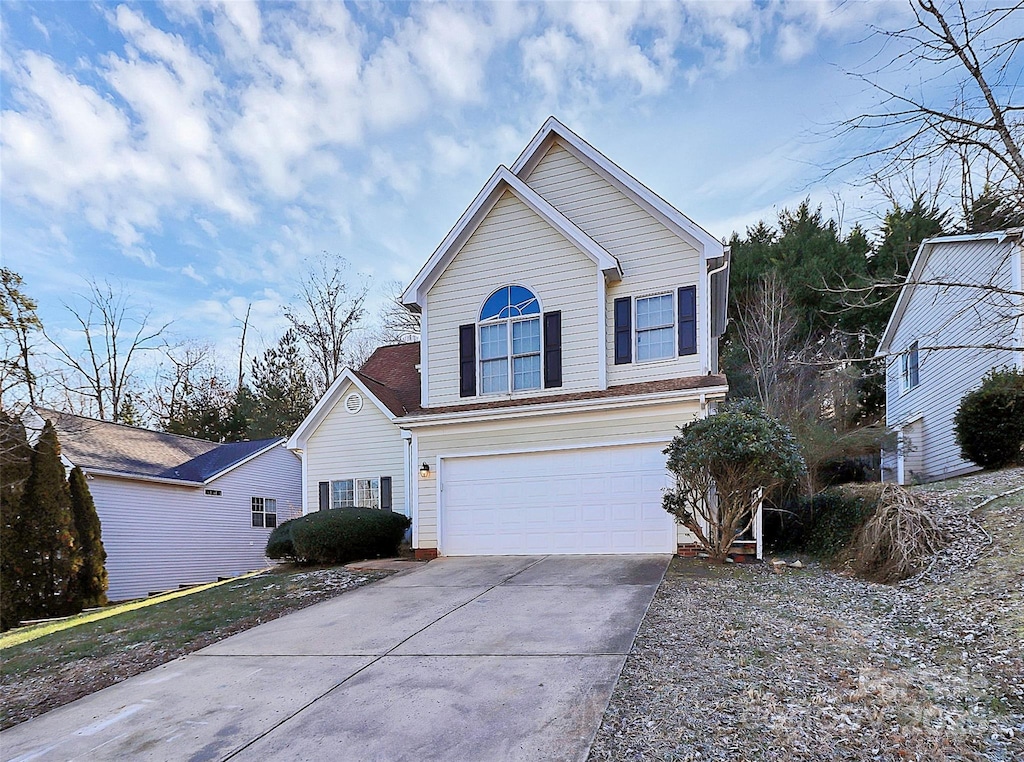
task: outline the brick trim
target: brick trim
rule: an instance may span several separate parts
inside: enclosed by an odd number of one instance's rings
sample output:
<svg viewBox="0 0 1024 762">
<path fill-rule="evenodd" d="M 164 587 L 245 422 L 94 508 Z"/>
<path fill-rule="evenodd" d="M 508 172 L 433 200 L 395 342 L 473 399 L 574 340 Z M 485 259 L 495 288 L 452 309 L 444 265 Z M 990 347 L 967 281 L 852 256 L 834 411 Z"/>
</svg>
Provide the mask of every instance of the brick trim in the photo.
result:
<svg viewBox="0 0 1024 762">
<path fill-rule="evenodd" d="M 438 556 L 438 550 L 435 548 L 416 548 L 414 551 L 414 556 L 417 561 L 428 561 L 436 559 Z"/>
</svg>

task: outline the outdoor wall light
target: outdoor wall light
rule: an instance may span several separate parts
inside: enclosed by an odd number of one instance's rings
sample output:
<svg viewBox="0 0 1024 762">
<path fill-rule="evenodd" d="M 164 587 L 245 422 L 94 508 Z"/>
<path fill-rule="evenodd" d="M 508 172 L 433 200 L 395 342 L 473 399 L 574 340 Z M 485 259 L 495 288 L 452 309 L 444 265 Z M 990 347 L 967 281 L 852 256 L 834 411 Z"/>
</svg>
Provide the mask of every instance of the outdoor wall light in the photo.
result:
<svg viewBox="0 0 1024 762">
<path fill-rule="evenodd" d="M 427 478 L 430 474 L 430 467 L 428 463 L 424 462 L 420 468 L 419 473 L 422 478 Z"/>
</svg>

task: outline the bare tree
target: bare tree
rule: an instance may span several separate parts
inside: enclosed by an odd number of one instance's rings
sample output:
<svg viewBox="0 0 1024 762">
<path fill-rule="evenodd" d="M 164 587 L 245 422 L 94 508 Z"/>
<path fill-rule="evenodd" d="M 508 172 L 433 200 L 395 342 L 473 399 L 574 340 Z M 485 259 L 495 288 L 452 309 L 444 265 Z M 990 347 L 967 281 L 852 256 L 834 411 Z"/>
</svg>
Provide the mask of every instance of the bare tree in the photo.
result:
<svg viewBox="0 0 1024 762">
<path fill-rule="evenodd" d="M 842 140 L 854 132 L 870 131 L 874 139 L 868 149 L 834 167 L 831 172 L 857 162 L 874 168 L 868 174 L 875 182 L 911 175 L 917 166 L 947 167 L 951 164 L 960 166 L 963 203 L 972 198 L 976 173 L 984 172 L 984 179 L 1024 204 L 1024 106 L 1019 85 L 1023 1 L 986 5 L 957 1 L 943 4 L 932 0 L 908 0 L 914 22 L 899 29 L 874 29 L 887 51 L 896 48 L 887 63 L 877 70 L 851 74 L 878 92 L 882 98 L 877 107 L 843 122 L 837 131 Z M 895 71 L 917 73 L 917 80 L 899 89 L 884 83 L 885 75 Z M 952 87 L 935 87 L 936 82 L 950 82 Z"/>
<path fill-rule="evenodd" d="M 317 396 L 322 395 L 343 370 L 347 360 L 348 340 L 365 316 L 364 304 L 369 288 L 365 283 L 353 287 L 348 279 L 350 267 L 346 260 L 325 253 L 311 264 L 310 268 L 301 279 L 295 305 L 286 307 L 285 315 L 312 360 Z"/>
<path fill-rule="evenodd" d="M 250 316 L 251 312 L 252 304 L 251 301 L 247 306 L 246 314 L 242 324 L 238 363 L 237 389 L 241 389 L 244 384 L 244 368 L 245 348 Z"/>
<path fill-rule="evenodd" d="M 42 331 L 42 324 L 36 313 L 37 304 L 23 292 L 24 282 L 20 275 L 6 268 L 0 268 L 0 338 L 3 348 L 3 356 L 0 360 L 0 398 L 7 397 L 18 389 L 24 389 L 29 404 L 34 405 L 36 401 L 36 374 L 33 369 L 34 347 L 35 336 Z"/>
<path fill-rule="evenodd" d="M 377 338 L 380 344 L 384 345 L 418 341 L 420 337 L 421 325 L 421 315 L 411 310 L 402 303 L 401 296 L 404 290 L 403 285 L 398 281 L 390 281 L 385 287 L 386 302 L 382 308 L 379 319 L 380 327 Z"/>
<path fill-rule="evenodd" d="M 151 312 L 142 310 L 132 302 L 132 295 L 121 286 L 116 288 L 108 282 L 89 281 L 89 294 L 79 295 L 84 304 L 77 306 L 63 304 L 81 328 L 78 333 L 85 346 L 79 351 L 60 343 L 51 336 L 44 334 L 54 349 L 54 356 L 70 373 L 62 376 L 64 389 L 67 394 L 89 400 L 101 420 L 120 421 L 122 406 L 131 387 L 139 354 L 159 348 L 156 342 L 171 323 L 155 327 L 150 324 Z"/>
<path fill-rule="evenodd" d="M 760 280 L 744 309 L 738 311 L 735 321 L 736 336 L 747 357 L 758 398 L 762 407 L 773 416 L 780 417 L 787 397 L 785 381 L 794 365 L 793 355 L 796 350 L 799 321 L 782 279 L 775 271 L 769 271 Z"/>
</svg>

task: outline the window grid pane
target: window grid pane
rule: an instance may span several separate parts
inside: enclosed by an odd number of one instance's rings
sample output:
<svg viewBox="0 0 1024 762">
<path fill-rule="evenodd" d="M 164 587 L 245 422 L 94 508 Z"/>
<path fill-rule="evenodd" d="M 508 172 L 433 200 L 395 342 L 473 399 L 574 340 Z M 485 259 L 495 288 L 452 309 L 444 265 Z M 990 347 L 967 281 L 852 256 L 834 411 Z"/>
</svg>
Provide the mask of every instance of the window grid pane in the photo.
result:
<svg viewBox="0 0 1024 762">
<path fill-rule="evenodd" d="M 637 357 L 638 361 L 668 358 L 673 356 L 675 350 L 674 331 L 671 327 L 637 332 Z"/>
<path fill-rule="evenodd" d="M 643 330 L 657 328 L 671 327 L 674 325 L 673 300 L 671 293 L 660 296 L 638 299 L 636 305 L 636 314 L 637 330 Z"/>
<path fill-rule="evenodd" d="M 368 508 L 380 508 L 380 500 L 379 479 L 375 478 L 373 479 L 360 479 L 356 480 L 356 503 L 357 507 Z"/>
<path fill-rule="evenodd" d="M 354 506 L 353 480 L 349 479 L 347 480 L 332 481 L 332 493 L 331 508 L 334 509 Z"/>
<path fill-rule="evenodd" d="M 541 348 L 540 320 L 535 319 L 519 321 L 512 323 L 512 345 L 513 355 L 521 355 L 531 353 L 539 353 Z"/>
<path fill-rule="evenodd" d="M 507 392 L 508 388 L 508 371 L 506 358 L 502 357 L 501 359 L 485 361 L 481 363 L 481 386 L 483 394 Z"/>
<path fill-rule="evenodd" d="M 539 354 L 513 358 L 513 386 L 514 390 L 534 389 L 541 388 L 541 363 Z"/>
<path fill-rule="evenodd" d="M 481 360 L 488 360 L 507 357 L 507 329 L 505 324 L 486 326 L 480 328 L 480 350 Z"/>
</svg>

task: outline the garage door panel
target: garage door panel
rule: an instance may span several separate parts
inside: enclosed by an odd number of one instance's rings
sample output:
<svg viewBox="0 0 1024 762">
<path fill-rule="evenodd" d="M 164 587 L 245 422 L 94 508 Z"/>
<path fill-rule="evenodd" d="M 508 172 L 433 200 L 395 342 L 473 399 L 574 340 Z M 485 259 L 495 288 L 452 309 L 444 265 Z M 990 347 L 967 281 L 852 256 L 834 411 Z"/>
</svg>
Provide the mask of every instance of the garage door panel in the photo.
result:
<svg viewBox="0 0 1024 762">
<path fill-rule="evenodd" d="M 668 482 L 661 445 L 604 447 L 542 453 L 444 459 L 442 464 L 441 551 L 448 555 L 568 553 L 631 553 L 672 552 L 675 548 L 675 528 L 671 518 L 661 507 L 662 490 Z"/>
</svg>

